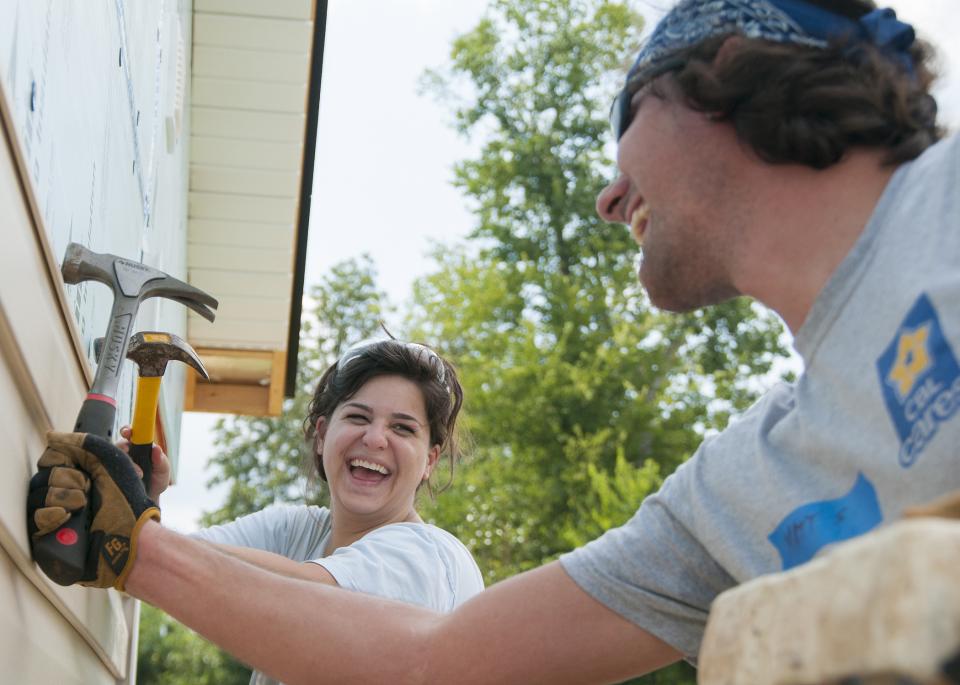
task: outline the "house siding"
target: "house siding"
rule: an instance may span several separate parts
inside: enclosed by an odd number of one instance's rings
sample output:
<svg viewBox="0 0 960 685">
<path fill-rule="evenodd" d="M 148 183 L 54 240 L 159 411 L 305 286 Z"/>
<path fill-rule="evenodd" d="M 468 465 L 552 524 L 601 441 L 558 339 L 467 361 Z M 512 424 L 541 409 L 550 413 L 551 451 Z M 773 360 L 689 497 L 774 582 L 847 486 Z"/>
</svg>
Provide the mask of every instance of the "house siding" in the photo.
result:
<svg viewBox="0 0 960 685">
<path fill-rule="evenodd" d="M 65 287 L 58 268 L 69 242 L 146 263 L 186 281 L 186 220 L 188 169 L 191 2 L 180 1 L 79 3 L 54 0 L 14 0 L 0 10 L 0 227 L 0 403 L 7 446 L 0 457 L 6 475 L 0 481 L 0 678 L 12 684 L 134 682 L 137 604 L 120 593 L 60 587 L 50 582 L 30 560 L 25 517 L 26 484 L 33 473 L 48 430 L 70 430 L 93 373 L 93 340 L 105 333 L 113 294 L 99 283 Z M 175 452 L 182 409 L 184 372 L 172 364 L 161 397 L 161 410 L 169 451 Z M 186 332 L 186 311 L 178 304 L 150 299 L 141 306 L 136 329 Z M 117 398 L 120 421 L 127 423 L 132 403 L 134 373 L 128 364 Z"/>
</svg>

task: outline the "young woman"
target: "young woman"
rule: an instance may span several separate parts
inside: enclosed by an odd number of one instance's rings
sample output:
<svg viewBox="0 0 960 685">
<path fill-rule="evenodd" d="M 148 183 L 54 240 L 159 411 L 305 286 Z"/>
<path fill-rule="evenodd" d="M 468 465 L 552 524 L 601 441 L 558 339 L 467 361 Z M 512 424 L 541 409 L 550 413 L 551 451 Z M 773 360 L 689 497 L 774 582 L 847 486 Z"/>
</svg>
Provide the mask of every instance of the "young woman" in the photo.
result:
<svg viewBox="0 0 960 685">
<path fill-rule="evenodd" d="M 305 435 L 312 448 L 313 465 L 330 489 L 330 507 L 276 505 L 228 524 L 212 527 L 193 534 L 244 560 L 280 574 L 333 585 L 447 612 L 483 589 L 481 573 L 466 547 L 450 533 L 422 521 L 415 508 L 416 494 L 421 487 L 431 488 L 431 475 L 445 460 L 451 473 L 460 453 L 455 423 L 462 403 L 462 390 L 452 365 L 426 346 L 392 340 L 361 343 L 347 350 L 321 377 L 305 420 Z M 255 672 L 251 683 L 275 682 Z"/>
</svg>

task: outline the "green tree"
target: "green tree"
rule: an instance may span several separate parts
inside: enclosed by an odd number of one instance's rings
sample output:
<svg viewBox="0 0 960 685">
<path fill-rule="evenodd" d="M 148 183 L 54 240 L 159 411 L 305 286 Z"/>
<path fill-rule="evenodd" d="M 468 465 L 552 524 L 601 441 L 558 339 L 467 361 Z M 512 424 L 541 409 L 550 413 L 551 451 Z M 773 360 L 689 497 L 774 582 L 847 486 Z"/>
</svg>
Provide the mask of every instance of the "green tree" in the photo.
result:
<svg viewBox="0 0 960 685">
<path fill-rule="evenodd" d="M 625 229 L 602 222 L 593 211 L 594 200 L 613 164 L 603 151 L 607 125 L 604 113 L 613 89 L 611 78 L 631 51 L 642 21 L 626 4 L 591 0 L 495 0 L 477 28 L 454 41 L 448 72 L 430 72 L 427 86 L 457 104 L 453 113 L 458 129 L 481 142 L 480 154 L 457 165 L 454 180 L 476 209 L 477 225 L 466 245 L 436 251 L 437 271 L 417 283 L 409 327 L 415 337 L 436 341 L 462 368 L 477 459 L 459 487 L 475 486 L 474 504 L 437 505 L 438 518 L 449 507 L 464 515 L 464 538 L 483 542 L 476 548 L 490 581 L 539 564 L 623 521 L 650 490 L 693 451 L 705 434 L 723 427 L 732 411 L 741 410 L 757 396 L 750 380 L 767 373 L 781 351 L 779 321 L 743 300 L 677 317 L 651 308 L 634 274 L 635 249 Z M 481 509 L 493 501 L 499 525 L 491 531 Z"/>
<path fill-rule="evenodd" d="M 249 681 L 251 671 L 232 657 L 173 619 L 160 610 L 145 604 L 141 604 L 141 617 L 139 625 L 139 645 L 136 682 L 142 685 L 246 685 Z"/>
<path fill-rule="evenodd" d="M 462 369 L 476 458 L 450 494 L 427 510 L 434 521 L 456 532 L 473 550 L 490 583 L 543 563 L 629 519 L 638 505 L 702 440 L 757 397 L 756 378 L 767 374 L 782 351 L 780 321 L 744 299 L 677 317 L 652 309 L 635 276 L 635 250 L 626 231 L 596 218 L 593 203 L 614 164 L 605 153 L 606 108 L 643 23 L 627 4 L 594 0 L 494 0 L 478 26 L 453 42 L 450 67 L 426 75 L 426 87 L 452 104 L 456 128 L 480 144 L 480 154 L 456 165 L 455 182 L 473 206 L 478 223 L 462 248 L 437 250 L 438 271 L 418 283 L 408 327 L 417 338 L 437 341 Z M 690 669 L 680 666 L 636 682 L 693 682 Z"/>
</svg>

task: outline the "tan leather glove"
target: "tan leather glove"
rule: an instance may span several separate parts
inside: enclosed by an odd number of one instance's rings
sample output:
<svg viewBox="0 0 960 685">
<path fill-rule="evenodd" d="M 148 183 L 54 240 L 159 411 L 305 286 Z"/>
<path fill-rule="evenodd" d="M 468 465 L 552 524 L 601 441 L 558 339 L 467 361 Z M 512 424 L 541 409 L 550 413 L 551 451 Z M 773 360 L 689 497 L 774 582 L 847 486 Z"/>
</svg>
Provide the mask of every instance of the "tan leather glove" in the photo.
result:
<svg viewBox="0 0 960 685">
<path fill-rule="evenodd" d="M 160 519 L 160 509 L 146 495 L 141 481 L 128 456 L 106 439 L 91 434 L 50 432 L 47 437 L 47 448 L 38 462 L 38 473 L 31 479 L 28 497 L 28 522 L 32 546 L 41 537 L 52 533 L 70 518 L 71 514 L 90 505 L 91 517 L 87 539 L 86 561 L 80 584 L 93 587 L 114 587 L 123 591 L 125 579 L 135 563 L 138 533 L 148 519 Z"/>
</svg>

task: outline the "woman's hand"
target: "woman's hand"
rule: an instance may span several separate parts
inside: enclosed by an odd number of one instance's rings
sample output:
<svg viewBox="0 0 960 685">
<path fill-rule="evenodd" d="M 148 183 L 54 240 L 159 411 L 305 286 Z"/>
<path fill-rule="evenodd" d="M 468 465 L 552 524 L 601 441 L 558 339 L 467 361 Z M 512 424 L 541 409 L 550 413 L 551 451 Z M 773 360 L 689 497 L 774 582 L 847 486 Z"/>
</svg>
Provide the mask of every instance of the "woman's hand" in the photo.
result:
<svg viewBox="0 0 960 685">
<path fill-rule="evenodd" d="M 148 497 L 158 504 L 160 496 L 171 483 L 171 467 L 169 459 L 158 444 L 154 444 L 152 449 L 151 458 L 152 470 L 150 482 L 147 492 Z M 126 453 L 129 453 L 131 428 L 128 424 L 120 429 L 121 440 L 117 441 L 116 446 Z M 134 468 L 142 478 L 143 473 L 139 466 L 133 463 Z"/>
</svg>

